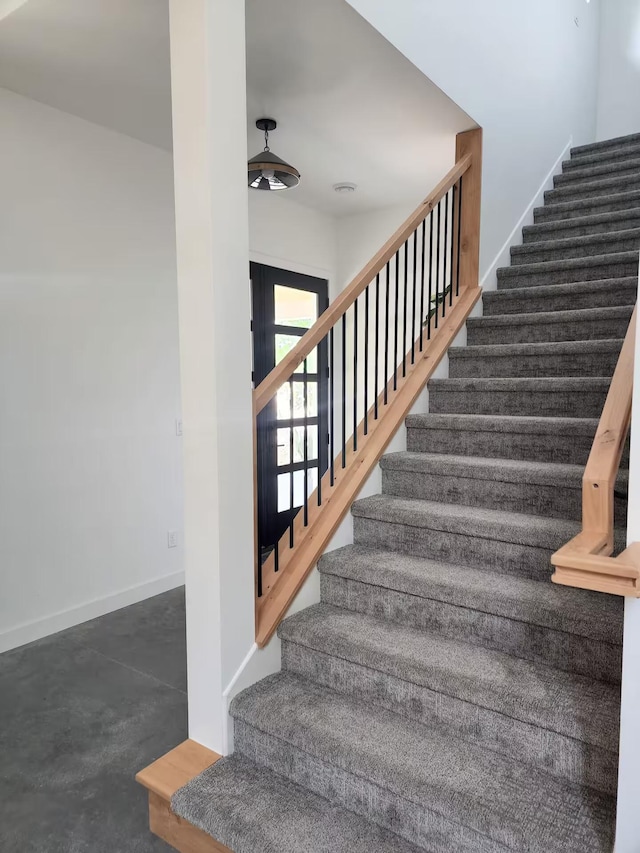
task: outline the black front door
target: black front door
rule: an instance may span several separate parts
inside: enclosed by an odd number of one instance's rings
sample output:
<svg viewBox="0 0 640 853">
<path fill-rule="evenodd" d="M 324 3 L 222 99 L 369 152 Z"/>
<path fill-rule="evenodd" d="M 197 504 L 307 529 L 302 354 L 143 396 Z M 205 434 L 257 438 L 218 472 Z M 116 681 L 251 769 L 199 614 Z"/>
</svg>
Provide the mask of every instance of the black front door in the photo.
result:
<svg viewBox="0 0 640 853">
<path fill-rule="evenodd" d="M 310 494 L 316 489 L 319 477 L 326 471 L 328 463 L 328 421 L 327 417 L 328 357 L 326 344 L 321 344 L 298 369 L 290 381 L 286 382 L 257 418 L 258 490 L 258 538 L 262 557 L 266 556 L 285 531 Z M 258 264 L 251 263 L 253 314 L 252 326 L 253 334 L 254 383 L 258 385 L 294 346 L 328 306 L 328 284 L 326 280 Z"/>
</svg>

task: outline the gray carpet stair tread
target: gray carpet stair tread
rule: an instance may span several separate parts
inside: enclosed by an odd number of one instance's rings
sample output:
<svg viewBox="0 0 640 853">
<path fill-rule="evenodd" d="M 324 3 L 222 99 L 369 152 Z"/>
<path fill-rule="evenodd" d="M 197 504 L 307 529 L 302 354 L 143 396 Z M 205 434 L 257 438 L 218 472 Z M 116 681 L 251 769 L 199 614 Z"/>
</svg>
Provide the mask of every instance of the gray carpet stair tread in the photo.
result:
<svg viewBox="0 0 640 853">
<path fill-rule="evenodd" d="M 623 603 L 619 598 L 528 579 L 467 566 L 461 566 L 359 545 L 350 545 L 324 555 L 319 564 L 321 574 L 332 575 L 352 581 L 473 610 L 618 645 L 622 644 Z"/>
<path fill-rule="evenodd" d="M 453 378 L 432 379 L 429 383 L 430 390 L 436 390 L 462 392 L 480 392 L 489 394 L 498 393 L 523 393 L 546 392 L 553 394 L 561 394 L 565 392 L 591 393 L 602 392 L 607 392 L 611 383 L 611 377 L 539 377 Z"/>
<path fill-rule="evenodd" d="M 630 146 L 640 145 L 640 133 L 636 134 L 629 134 L 579 146 L 572 147 L 570 153 L 572 158 L 576 158 L 588 154 L 597 153 Z"/>
<path fill-rule="evenodd" d="M 612 231 L 627 230 L 619 226 L 640 220 L 640 206 L 625 210 L 580 216 L 569 220 L 561 220 L 524 226 L 523 231 L 523 237 L 525 244 L 554 239 L 554 234 L 561 230 L 570 229 L 577 231 L 595 226 L 609 226 Z"/>
<path fill-rule="evenodd" d="M 461 505 L 436 503 L 430 501 L 401 498 L 388 495 L 375 495 L 356 501 L 351 508 L 353 516 L 395 524 L 430 529 L 534 547 L 556 549 L 574 537 L 581 529 L 577 522 Z"/>
<path fill-rule="evenodd" d="M 527 434 L 568 435 L 578 435 L 593 438 L 597 429 L 599 419 L 587 418 L 519 416 L 509 415 L 487 415 L 465 414 L 428 413 L 409 415 L 406 420 L 407 429 L 457 430 L 503 433 L 519 432 Z"/>
<path fill-rule="evenodd" d="M 401 451 L 384 455 L 380 461 L 382 470 L 413 472 L 426 476 L 439 475 L 516 483 L 525 483 L 563 487 L 581 488 L 584 471 L 584 466 L 576 465 L 494 458 L 477 457 Z M 628 471 L 622 470 L 618 480 L 618 488 L 625 489 L 628 483 Z"/>
<path fill-rule="evenodd" d="M 463 825 L 511 849 L 539 853 L 561 850 L 565 853 L 601 853 L 611 850 L 613 803 L 609 797 L 554 778 L 521 763 L 458 740 L 443 736 L 440 732 L 370 704 L 361 703 L 285 672 L 268 678 L 240 694 L 232 701 L 231 715 L 262 733 L 296 748 L 301 762 L 311 759 L 348 773 L 356 785 L 360 779 Z"/>
<path fill-rule="evenodd" d="M 639 178 L 637 177 L 619 176 L 613 177 L 601 178 L 595 178 L 589 182 L 581 184 L 564 186 L 559 188 L 545 191 L 544 199 L 550 204 L 556 201 L 560 201 L 566 198 L 579 197 L 583 196 L 588 197 L 600 194 L 613 194 L 617 192 L 623 192 L 631 183 L 635 185 Z"/>
<path fill-rule="evenodd" d="M 554 260 L 525 264 L 498 269 L 498 276 L 502 278 L 517 278 L 536 273 L 544 273 L 560 271 L 570 271 L 590 267 L 605 265 L 615 266 L 638 262 L 638 251 L 627 251 L 625 252 L 608 253 L 583 257 Z"/>
<path fill-rule="evenodd" d="M 609 207 L 613 207 L 618 210 L 634 208 L 640 206 L 640 190 L 628 190 L 604 196 L 560 202 L 548 203 L 543 207 L 534 209 L 534 218 L 536 222 L 540 219 L 555 219 L 562 214 L 571 214 L 577 211 Z"/>
<path fill-rule="evenodd" d="M 553 356 L 588 354 L 598 355 L 602 354 L 620 352 L 624 339 L 596 339 L 594 340 L 549 342 L 516 344 L 503 344 L 471 345 L 463 347 L 451 347 L 448 352 L 449 358 L 477 360 L 486 357 L 518 357 L 548 355 Z"/>
<path fill-rule="evenodd" d="M 640 157 L 634 157 L 632 156 L 620 161 L 588 164 L 580 164 L 578 168 L 563 171 L 562 174 L 554 176 L 554 184 L 558 186 L 575 181 L 586 181 L 592 179 L 596 179 L 600 176 L 615 176 L 616 174 L 623 173 L 627 174 L 635 171 L 640 171 Z"/>
<path fill-rule="evenodd" d="M 601 234 L 555 239 L 550 238 L 546 240 L 512 247 L 510 251 L 512 258 L 518 258 L 546 251 L 553 252 L 564 249 L 582 249 L 589 250 L 595 247 L 603 246 L 603 254 L 607 254 L 606 247 L 613 242 L 624 241 L 637 242 L 640 250 L 640 229 L 635 228 L 619 231 L 608 231 Z M 596 254 L 586 251 L 584 257 Z"/>
<path fill-rule="evenodd" d="M 547 325 L 616 320 L 630 320 L 634 305 L 626 305 L 561 311 L 502 314 L 468 318 L 467 323 L 468 328 L 483 327 L 505 327 L 510 328 L 516 325 Z"/>
<path fill-rule="evenodd" d="M 619 688 L 581 676 L 569 674 L 545 665 L 523 660 L 501 652 L 431 633 L 326 604 L 318 604 L 290 617 L 282 623 L 278 632 L 282 640 L 298 644 L 335 658 L 348 661 L 497 713 L 613 752 L 617 751 L 620 704 Z"/>
<path fill-rule="evenodd" d="M 373 853 L 421 853 L 418 849 L 395 834 L 381 828 L 363 818 L 324 799 L 236 753 L 220 760 L 177 792 L 172 799 L 172 807 L 175 813 L 208 834 L 235 853 Z"/>
<path fill-rule="evenodd" d="M 640 158 L 640 143 L 633 143 L 624 147 L 583 153 L 576 156 L 569 160 L 563 161 L 562 166 L 562 171 L 565 172 L 574 169 L 582 169 L 590 165 L 613 163 L 625 160 L 634 160 Z"/>
<path fill-rule="evenodd" d="M 614 293 L 624 288 L 630 288 L 638 284 L 637 277 L 621 277 L 619 278 L 534 286 L 519 288 L 512 287 L 483 293 L 483 302 L 492 301 L 532 299 L 544 297 L 549 298 L 556 296 L 586 294 L 596 293 L 602 291 Z"/>
</svg>

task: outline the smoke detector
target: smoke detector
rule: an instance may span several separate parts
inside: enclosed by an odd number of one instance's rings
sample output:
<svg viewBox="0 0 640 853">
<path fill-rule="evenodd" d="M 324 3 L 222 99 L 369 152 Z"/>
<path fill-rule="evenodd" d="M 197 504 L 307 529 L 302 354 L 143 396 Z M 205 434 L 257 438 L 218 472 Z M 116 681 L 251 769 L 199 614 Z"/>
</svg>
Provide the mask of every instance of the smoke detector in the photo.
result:
<svg viewBox="0 0 640 853">
<path fill-rule="evenodd" d="M 357 187 L 356 183 L 346 182 L 342 182 L 334 185 L 333 188 L 336 193 L 341 194 L 350 194 L 356 191 Z"/>
</svg>

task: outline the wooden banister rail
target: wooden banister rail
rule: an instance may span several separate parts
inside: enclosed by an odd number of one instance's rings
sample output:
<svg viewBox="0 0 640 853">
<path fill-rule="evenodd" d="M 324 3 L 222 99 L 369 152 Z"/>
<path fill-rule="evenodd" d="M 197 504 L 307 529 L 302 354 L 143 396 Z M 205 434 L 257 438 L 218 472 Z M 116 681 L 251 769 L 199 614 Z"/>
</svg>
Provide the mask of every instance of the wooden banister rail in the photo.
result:
<svg viewBox="0 0 640 853">
<path fill-rule="evenodd" d="M 304 480 L 302 495 L 294 499 L 294 478 L 290 473 L 290 521 L 285 532 L 270 540 L 258 512 L 256 560 L 256 643 L 265 646 L 384 451 L 482 293 L 478 285 L 482 133 L 479 129 L 459 134 L 456 141 L 456 164 L 255 390 L 253 399 L 256 428 L 284 430 L 290 435 L 290 463 L 295 461 Z M 318 383 L 327 370 L 327 398 L 309 403 L 307 396 L 308 382 Z M 293 430 L 302 428 L 305 461 L 294 459 Z M 307 485 L 308 460 L 312 457 L 319 480 L 313 492 Z M 309 420 L 317 425 L 318 447 L 311 449 L 317 456 L 309 456 Z M 324 463 L 320 462 L 319 444 L 324 438 L 330 446 Z M 327 436 L 319 434 L 321 409 L 327 421 Z M 264 470 L 258 459 L 255 471 Z M 312 360 L 316 374 L 308 369 Z"/>
<path fill-rule="evenodd" d="M 582 531 L 554 554 L 551 561 L 555 569 L 552 579 L 555 583 L 613 594 L 640 597 L 640 544 L 634 543 L 616 558 L 610 557 L 614 550 L 614 503 L 615 485 L 631 421 L 637 314 L 637 305 L 633 313 L 615 370 L 583 477 L 582 500 Z"/>
<path fill-rule="evenodd" d="M 329 306 L 316 323 L 308 330 L 295 347 L 291 350 L 254 391 L 254 413 L 259 414 L 276 393 L 281 386 L 325 337 L 330 330 L 361 295 L 375 277 L 395 255 L 454 184 L 468 171 L 472 164 L 472 154 L 466 154 L 456 164 L 371 260 Z"/>
</svg>

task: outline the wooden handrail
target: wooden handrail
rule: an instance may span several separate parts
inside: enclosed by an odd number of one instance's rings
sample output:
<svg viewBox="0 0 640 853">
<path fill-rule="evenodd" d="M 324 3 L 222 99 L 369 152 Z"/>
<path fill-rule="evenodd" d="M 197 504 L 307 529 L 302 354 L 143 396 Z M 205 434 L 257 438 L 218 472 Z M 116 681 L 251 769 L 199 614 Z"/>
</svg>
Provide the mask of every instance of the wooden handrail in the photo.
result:
<svg viewBox="0 0 640 853">
<path fill-rule="evenodd" d="M 455 165 L 377 253 L 329 306 L 295 346 L 269 374 L 254 391 L 254 411 L 257 416 L 274 396 L 282 385 L 326 336 L 329 331 L 358 298 L 375 277 L 394 256 L 399 249 L 451 188 L 472 166 L 473 159 L 471 154 L 464 154 Z"/>
<path fill-rule="evenodd" d="M 265 646 L 390 441 L 480 297 L 478 282 L 482 131 L 477 129 L 458 134 L 456 141 L 456 164 L 278 365 L 253 392 L 255 419 L 288 381 L 310 353 L 324 342 L 332 354 L 334 330 L 340 328 L 342 359 L 342 410 L 341 450 L 337 457 L 333 452 L 333 414 L 331 414 L 330 455 L 334 456 L 314 493 L 303 500 L 303 509 L 294 516 L 283 536 L 268 551 L 270 543 L 260 543 L 262 550 L 256 549 L 256 643 Z M 353 434 L 346 436 L 344 416 L 346 313 L 351 308 L 354 320 L 350 367 L 353 371 Z M 368 396 L 365 377 L 363 398 L 356 395 L 359 351 L 364 351 L 363 376 L 368 376 L 366 354 L 373 338 L 376 342 L 368 365 L 376 364 L 372 396 Z M 395 256 L 404 258 L 404 297 L 398 311 L 400 262 L 396 265 L 395 300 L 389 313 L 389 264 Z M 378 304 L 381 273 L 386 269 L 385 343 L 378 355 Z M 362 295 L 361 311 L 370 336 L 358 339 L 357 305 Z M 387 373 L 387 348 L 390 318 L 394 332 L 391 371 Z M 408 298 L 407 279 L 410 254 L 413 259 L 413 301 Z M 366 288 L 374 286 L 376 313 L 367 313 L 372 292 Z M 383 383 L 378 385 L 378 368 L 383 353 Z M 428 266 L 425 270 L 425 236 L 429 232 Z M 332 396 L 334 363 L 330 358 L 330 400 Z M 418 228 L 421 232 L 421 265 L 418 250 Z M 422 302 L 428 280 L 426 310 Z M 430 285 L 433 272 L 435 300 Z M 418 275 L 421 291 L 417 301 Z M 363 418 L 356 424 L 356 414 Z M 407 310 L 411 314 L 407 327 Z M 402 350 L 397 349 L 402 337 Z"/>
<path fill-rule="evenodd" d="M 585 470 L 582 488 L 582 531 L 552 556 L 551 561 L 555 569 L 552 579 L 555 583 L 621 595 L 640 596 L 640 546 L 634 543 L 615 559 L 610 556 L 614 550 L 614 503 L 615 485 L 631 421 L 637 316 L 636 304 L 614 373 Z"/>
</svg>

